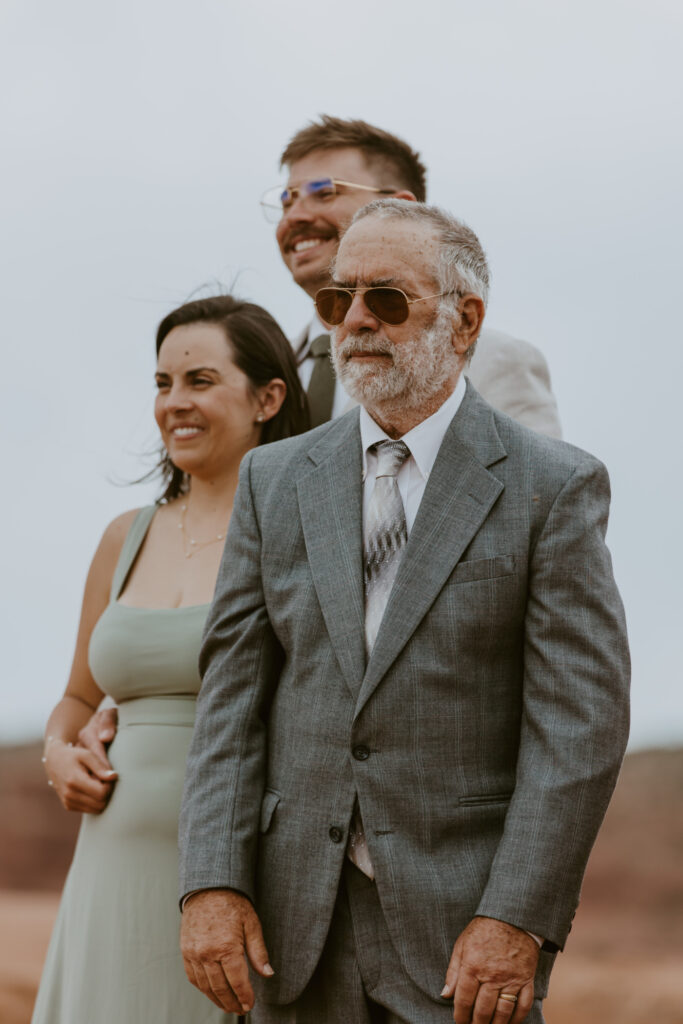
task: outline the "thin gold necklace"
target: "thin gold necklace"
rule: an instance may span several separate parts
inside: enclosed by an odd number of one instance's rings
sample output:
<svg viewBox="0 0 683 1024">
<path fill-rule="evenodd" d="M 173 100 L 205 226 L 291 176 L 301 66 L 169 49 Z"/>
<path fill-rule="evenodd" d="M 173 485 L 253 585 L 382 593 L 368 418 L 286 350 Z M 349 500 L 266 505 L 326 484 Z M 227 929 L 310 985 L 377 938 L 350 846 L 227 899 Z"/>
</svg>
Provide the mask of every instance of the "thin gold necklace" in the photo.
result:
<svg viewBox="0 0 683 1024">
<path fill-rule="evenodd" d="M 200 541 L 190 536 L 187 531 L 186 524 L 186 518 L 188 506 L 185 502 L 181 506 L 181 517 L 178 526 L 182 533 L 183 539 L 183 546 L 185 557 L 189 559 L 205 548 L 225 539 L 225 531 L 224 530 L 208 540 Z"/>
</svg>

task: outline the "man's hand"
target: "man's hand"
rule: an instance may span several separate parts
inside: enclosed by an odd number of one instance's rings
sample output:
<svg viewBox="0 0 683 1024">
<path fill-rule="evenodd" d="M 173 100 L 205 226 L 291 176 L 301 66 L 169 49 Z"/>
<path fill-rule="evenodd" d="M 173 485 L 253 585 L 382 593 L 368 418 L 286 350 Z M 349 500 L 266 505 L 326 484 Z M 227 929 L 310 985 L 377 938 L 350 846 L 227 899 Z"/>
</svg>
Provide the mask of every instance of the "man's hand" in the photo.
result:
<svg viewBox="0 0 683 1024">
<path fill-rule="evenodd" d="M 475 917 L 456 940 L 447 972 L 445 987 L 441 994 L 443 998 L 454 997 L 454 1021 L 458 1024 L 521 1024 L 531 1009 L 534 996 L 534 978 L 539 952 L 536 942 L 524 931 L 504 922 L 484 917 Z M 515 1000 L 501 998 L 501 994 L 518 997 Z"/>
<path fill-rule="evenodd" d="M 187 900 L 182 916 L 181 947 L 187 978 L 217 1006 L 228 1012 L 245 1013 L 253 1009 L 254 995 L 249 979 L 245 953 L 254 969 L 263 977 L 270 977 L 275 973 L 269 963 L 260 923 L 252 904 L 246 897 L 230 889 L 201 890 Z"/>
<path fill-rule="evenodd" d="M 78 733 L 79 744 L 91 752 L 94 756 L 102 771 L 112 771 L 111 765 L 107 757 L 105 744 L 107 745 L 113 740 L 117 730 L 118 716 L 116 707 L 109 707 L 96 712 L 90 718 L 86 724 Z"/>
</svg>

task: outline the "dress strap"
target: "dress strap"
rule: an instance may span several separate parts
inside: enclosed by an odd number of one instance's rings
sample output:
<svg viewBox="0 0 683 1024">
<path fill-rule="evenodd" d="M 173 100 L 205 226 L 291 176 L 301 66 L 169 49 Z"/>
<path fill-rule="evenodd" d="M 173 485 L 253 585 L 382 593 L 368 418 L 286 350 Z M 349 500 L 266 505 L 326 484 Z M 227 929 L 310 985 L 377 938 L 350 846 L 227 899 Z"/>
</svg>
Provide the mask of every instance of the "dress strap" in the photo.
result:
<svg viewBox="0 0 683 1024">
<path fill-rule="evenodd" d="M 118 597 L 145 538 L 153 518 L 157 510 L 157 505 L 142 507 L 134 519 L 125 538 L 117 564 L 113 575 L 110 594 L 110 601 L 116 601 Z"/>
</svg>

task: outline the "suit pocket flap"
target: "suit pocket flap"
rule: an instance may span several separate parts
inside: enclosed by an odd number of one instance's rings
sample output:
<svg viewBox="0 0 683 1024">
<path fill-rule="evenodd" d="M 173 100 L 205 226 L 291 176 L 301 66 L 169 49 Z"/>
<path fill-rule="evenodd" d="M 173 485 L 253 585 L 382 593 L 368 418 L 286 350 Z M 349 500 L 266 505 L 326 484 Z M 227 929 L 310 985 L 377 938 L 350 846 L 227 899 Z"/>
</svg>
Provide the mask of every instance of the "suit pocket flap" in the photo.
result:
<svg viewBox="0 0 683 1024">
<path fill-rule="evenodd" d="M 510 792 L 501 792 L 503 793 L 479 794 L 473 794 L 460 796 L 459 801 L 459 806 L 476 806 L 492 804 L 509 803 L 512 795 Z"/>
<path fill-rule="evenodd" d="M 266 790 L 261 804 L 260 821 L 259 829 L 261 833 L 266 833 L 270 826 L 274 812 L 280 800 L 280 794 L 272 790 Z"/>
<path fill-rule="evenodd" d="M 452 583 L 461 583 L 498 578 L 513 574 L 515 570 L 515 559 L 513 555 L 500 555 L 489 558 L 477 559 L 461 562 L 456 565 L 451 579 Z"/>
</svg>

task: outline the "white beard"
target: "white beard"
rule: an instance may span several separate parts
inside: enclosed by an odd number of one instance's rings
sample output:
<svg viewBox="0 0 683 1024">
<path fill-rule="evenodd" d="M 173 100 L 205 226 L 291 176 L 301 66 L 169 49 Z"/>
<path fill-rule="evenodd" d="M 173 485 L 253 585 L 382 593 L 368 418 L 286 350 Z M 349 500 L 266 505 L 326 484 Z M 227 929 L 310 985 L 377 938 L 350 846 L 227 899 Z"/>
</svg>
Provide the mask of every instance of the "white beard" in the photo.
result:
<svg viewBox="0 0 683 1024">
<path fill-rule="evenodd" d="M 332 358 L 335 371 L 343 386 L 350 396 L 366 408 L 400 401 L 407 408 L 419 408 L 427 404 L 433 396 L 440 392 L 449 378 L 461 368 L 461 360 L 452 347 L 452 314 L 439 313 L 431 327 L 411 340 L 397 345 L 385 338 L 378 340 L 375 332 L 349 333 L 342 342 L 337 342 L 336 331 L 333 332 Z M 391 364 L 379 363 L 368 365 L 349 360 L 348 356 L 354 352 L 379 353 L 391 357 Z"/>
</svg>

